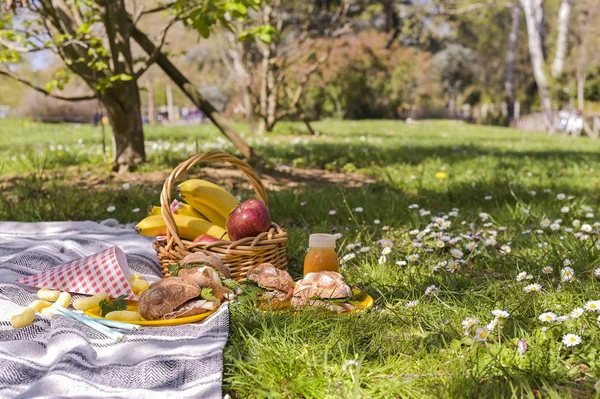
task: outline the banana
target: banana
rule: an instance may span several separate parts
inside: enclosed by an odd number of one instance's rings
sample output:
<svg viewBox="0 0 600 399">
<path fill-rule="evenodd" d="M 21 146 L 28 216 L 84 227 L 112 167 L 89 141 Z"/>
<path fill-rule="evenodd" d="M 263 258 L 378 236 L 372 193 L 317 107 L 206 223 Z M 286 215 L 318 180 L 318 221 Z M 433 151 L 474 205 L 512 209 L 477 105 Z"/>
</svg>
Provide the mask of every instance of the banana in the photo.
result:
<svg viewBox="0 0 600 399">
<path fill-rule="evenodd" d="M 187 216 L 195 217 L 204 220 L 208 221 L 206 217 L 201 214 L 188 204 L 183 203 L 179 202 L 177 206 L 176 214 Z M 147 210 L 149 216 L 154 215 L 162 215 L 161 207 L 157 206 L 149 206 Z"/>
<path fill-rule="evenodd" d="M 191 205 L 195 206 L 188 200 L 193 197 L 196 201 L 209 206 L 215 210 L 226 220 L 228 219 L 230 213 L 238 206 L 239 202 L 234 196 L 219 186 L 207 181 L 199 179 L 190 179 L 178 185 L 178 191 L 182 198 L 186 198 Z M 205 214 L 206 216 L 211 217 Z"/>
<path fill-rule="evenodd" d="M 191 240 L 203 234 L 207 234 L 218 239 L 229 240 L 226 232 L 223 228 L 201 219 L 184 215 L 174 214 L 173 216 L 177 226 L 181 238 Z M 146 236 L 155 236 L 166 235 L 166 225 L 161 215 L 151 215 L 139 222 L 135 229 L 138 234 Z"/>
<path fill-rule="evenodd" d="M 227 228 L 226 227 L 227 218 L 223 217 L 219 212 L 210 206 L 204 203 L 199 201 L 196 197 L 188 196 L 181 194 L 179 195 L 186 200 L 192 207 L 194 209 L 206 217 L 208 221 L 214 224 L 223 228 Z"/>
</svg>

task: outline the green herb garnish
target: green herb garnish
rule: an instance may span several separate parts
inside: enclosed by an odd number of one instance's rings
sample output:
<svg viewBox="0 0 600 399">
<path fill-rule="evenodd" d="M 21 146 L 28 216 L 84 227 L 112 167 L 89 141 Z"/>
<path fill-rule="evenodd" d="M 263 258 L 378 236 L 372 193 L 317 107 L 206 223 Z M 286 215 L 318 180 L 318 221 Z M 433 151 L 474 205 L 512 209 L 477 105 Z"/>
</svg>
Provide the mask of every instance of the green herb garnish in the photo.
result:
<svg viewBox="0 0 600 399">
<path fill-rule="evenodd" d="M 202 288 L 200 297 L 201 295 L 202 299 L 204 299 L 210 301 L 216 301 L 218 300 L 213 294 L 212 288 Z"/>
<path fill-rule="evenodd" d="M 232 279 L 226 279 L 222 280 L 223 285 L 235 291 L 236 290 L 241 287 L 240 283 Z"/>
<path fill-rule="evenodd" d="M 193 263 L 195 264 L 190 264 L 183 266 L 178 265 L 180 264 L 169 264 L 168 269 L 171 274 L 171 276 L 175 276 L 174 277 L 178 276 L 178 272 L 183 269 L 190 269 L 199 267 L 208 266 L 207 265 L 200 263 Z"/>
<path fill-rule="evenodd" d="M 109 313 L 113 311 L 127 310 L 128 303 L 126 299 L 128 295 L 122 295 L 112 300 L 108 299 L 102 299 L 99 303 L 100 308 L 102 317 L 104 317 Z"/>
</svg>

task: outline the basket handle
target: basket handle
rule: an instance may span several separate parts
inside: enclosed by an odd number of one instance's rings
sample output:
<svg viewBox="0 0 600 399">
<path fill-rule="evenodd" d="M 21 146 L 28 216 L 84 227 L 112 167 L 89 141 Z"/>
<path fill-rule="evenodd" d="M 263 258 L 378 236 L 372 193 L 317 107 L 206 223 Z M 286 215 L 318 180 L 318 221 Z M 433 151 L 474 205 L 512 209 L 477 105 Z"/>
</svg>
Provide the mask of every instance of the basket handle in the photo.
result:
<svg viewBox="0 0 600 399">
<path fill-rule="evenodd" d="M 250 181 L 258 198 L 268 206 L 265 187 L 260 179 L 248 163 L 230 154 L 217 150 L 199 154 L 194 156 L 175 167 L 165 182 L 160 196 L 162 216 L 167 228 L 167 246 L 169 247 L 175 242 L 181 247 L 185 247 L 179 236 L 178 231 L 170 206 L 171 202 L 171 193 L 175 182 L 179 179 L 184 176 L 196 165 L 201 162 L 211 163 L 212 162 L 227 162 L 235 166 L 243 172 Z"/>
</svg>

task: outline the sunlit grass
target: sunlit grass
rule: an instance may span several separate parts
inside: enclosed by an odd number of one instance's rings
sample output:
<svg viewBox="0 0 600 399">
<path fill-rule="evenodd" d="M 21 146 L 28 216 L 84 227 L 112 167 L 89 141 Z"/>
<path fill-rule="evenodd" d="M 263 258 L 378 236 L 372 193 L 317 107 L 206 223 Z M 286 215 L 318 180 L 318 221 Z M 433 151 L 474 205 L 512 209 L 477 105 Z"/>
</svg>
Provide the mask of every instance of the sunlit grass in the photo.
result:
<svg viewBox="0 0 600 399">
<path fill-rule="evenodd" d="M 347 189 L 334 185 L 269 193 L 271 214 L 289 233 L 289 268 L 294 277 L 299 278 L 309 233 L 334 231 L 343 234 L 338 246 L 339 256 L 347 258 L 342 271 L 351 283 L 375 298 L 375 309 L 358 315 L 326 317 L 318 313 L 262 313 L 244 300 L 231 306 L 231 335 L 225 354 L 225 391 L 237 398 L 339 398 L 594 397 L 600 372 L 598 313 L 586 310 L 582 316 L 561 322 L 543 323 L 537 318 L 544 311 L 566 316 L 589 301 L 600 299 L 600 283 L 593 271 L 600 266 L 600 249 L 597 245 L 600 216 L 600 142 L 584 138 L 577 139 L 451 122 L 421 122 L 411 125 L 393 121 L 329 122 L 314 123 L 320 137 L 305 135 L 302 124 L 281 124 L 274 134 L 252 140 L 259 150 L 277 163 L 368 173 L 378 182 L 363 188 Z M 96 131 L 85 126 L 77 133 L 67 129 L 46 140 L 44 131 L 55 127 L 39 126 L 37 140 L 47 146 L 45 171 L 18 176 L 5 186 L 0 208 L 0 219 L 24 221 L 115 218 L 124 223 L 142 219 L 146 205 L 157 203 L 160 185 L 131 180 L 129 189 L 116 182 L 100 189 L 90 185 L 71 186 L 56 156 L 58 144 L 75 149 L 80 137 L 86 146 L 98 146 Z M 169 129 L 155 126 L 147 129 L 150 163 L 142 170 L 167 169 L 206 146 L 233 151 L 210 126 Z M 511 315 L 491 328 L 485 342 L 476 342 L 474 328 L 465 336 L 462 323 L 465 318 L 478 318 L 480 328 L 494 321 L 493 310 L 507 310 Z M 22 146 L 35 144 L 33 139 L 14 135 L 3 125 L 2 150 L 18 154 Z M 98 153 L 70 172 L 82 176 L 88 171 L 101 172 L 106 169 Z M 561 342 L 566 333 L 581 335 L 582 343 L 570 348 Z M 570 259 L 575 277 L 573 282 L 562 281 L 561 270 Z M 433 217 L 445 215 L 451 223 L 445 230 L 430 224 Z M 381 238 L 394 242 L 390 253 L 382 260 Z M 458 240 L 439 249 L 436 244 L 444 235 Z M 525 285 L 539 283 L 542 291 L 525 293 Z M 415 237 L 429 226 L 430 232 L 415 246 Z M 447 270 L 452 259 L 462 260 L 455 272 Z M 519 354 L 519 339 L 527 341 L 527 351 Z M 8 171 L 34 171 L 21 166 L 8 166 Z M 516 281 L 519 271 L 531 275 L 531 279 Z M 561 219 L 557 227 L 542 226 L 546 217 L 551 223 Z M 465 248 L 470 241 L 477 243 L 476 253 Z M 461 249 L 463 257 L 455 258 L 450 249 Z M 553 273 L 543 274 L 542 267 L 552 265 Z M 492 237 L 497 245 L 485 245 Z"/>
</svg>

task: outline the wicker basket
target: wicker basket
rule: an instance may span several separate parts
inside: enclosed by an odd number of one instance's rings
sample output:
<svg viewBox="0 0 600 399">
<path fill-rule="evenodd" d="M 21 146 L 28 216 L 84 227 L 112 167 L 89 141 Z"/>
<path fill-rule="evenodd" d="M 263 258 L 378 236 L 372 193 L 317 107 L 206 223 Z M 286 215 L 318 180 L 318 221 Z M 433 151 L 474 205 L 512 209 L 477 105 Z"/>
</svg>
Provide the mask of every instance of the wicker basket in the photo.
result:
<svg viewBox="0 0 600 399">
<path fill-rule="evenodd" d="M 180 238 L 170 209 L 171 193 L 175 183 L 197 164 L 201 162 L 227 162 L 239 168 L 251 182 L 257 198 L 261 200 L 268 206 L 266 194 L 263 183 L 250 166 L 245 162 L 232 155 L 219 151 L 212 151 L 194 156 L 176 167 L 165 182 L 161 194 L 161 205 L 163 218 L 166 224 L 167 232 L 166 240 L 154 242 L 153 247 L 157 252 L 163 275 L 167 278 L 170 274 L 168 267 L 192 252 L 205 251 L 218 255 L 230 269 L 232 278 L 238 281 L 245 281 L 248 270 L 262 263 L 268 262 L 281 269 L 287 269 L 287 255 L 286 251 L 287 235 L 278 224 L 273 223 L 269 231 L 262 233 L 256 237 L 249 237 L 234 242 L 230 241 L 219 241 L 207 243 L 195 243 Z"/>
</svg>

